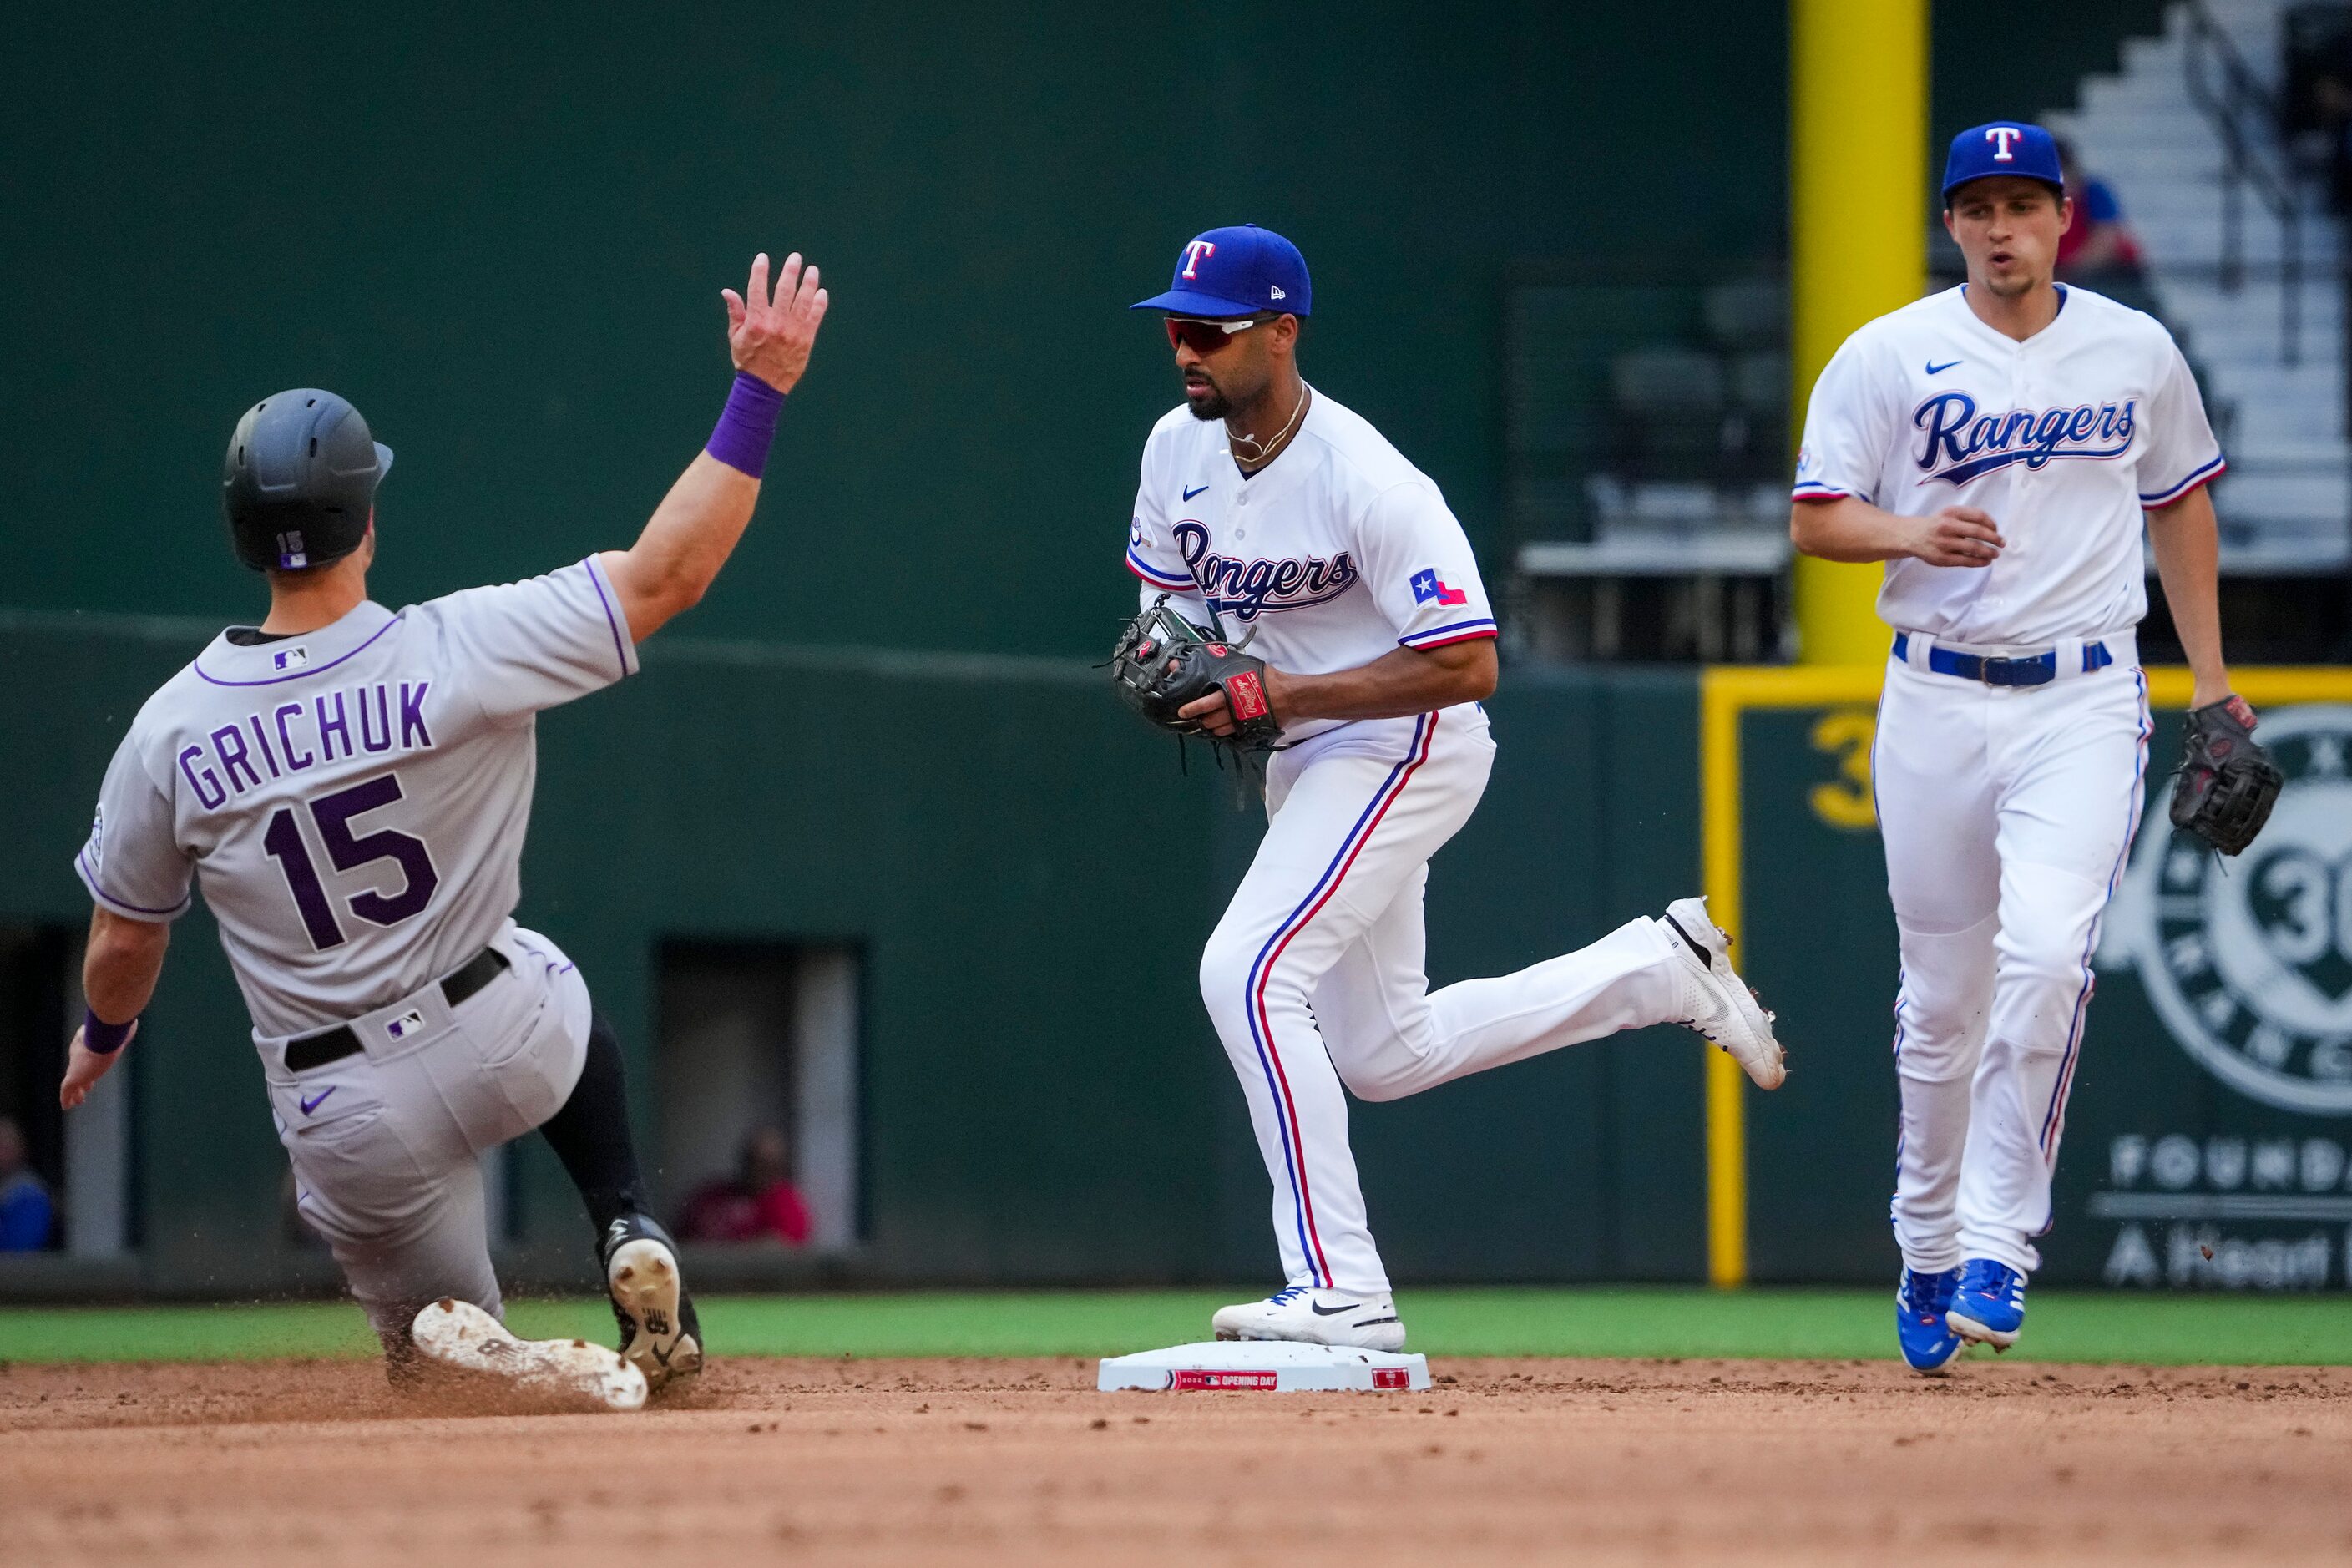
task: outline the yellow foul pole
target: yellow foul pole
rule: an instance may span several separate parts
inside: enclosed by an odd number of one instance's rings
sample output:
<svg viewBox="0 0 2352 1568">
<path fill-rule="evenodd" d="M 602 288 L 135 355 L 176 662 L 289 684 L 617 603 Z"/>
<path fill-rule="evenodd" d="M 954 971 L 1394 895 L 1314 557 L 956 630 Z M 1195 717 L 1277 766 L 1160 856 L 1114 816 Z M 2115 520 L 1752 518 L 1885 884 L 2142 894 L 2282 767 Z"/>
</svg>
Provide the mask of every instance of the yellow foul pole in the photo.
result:
<svg viewBox="0 0 2352 1568">
<path fill-rule="evenodd" d="M 1927 0 L 1791 0 L 1791 82 L 1790 240 L 1794 409 L 1800 418 L 1817 375 L 1846 336 L 1865 321 L 1919 298 L 1926 280 L 1926 225 L 1931 220 L 1927 137 Z M 1800 559 L 1796 569 L 1795 601 L 1801 662 L 1811 664 L 1875 663 L 1885 658 L 1886 636 L 1872 607 L 1881 569 Z"/>
</svg>

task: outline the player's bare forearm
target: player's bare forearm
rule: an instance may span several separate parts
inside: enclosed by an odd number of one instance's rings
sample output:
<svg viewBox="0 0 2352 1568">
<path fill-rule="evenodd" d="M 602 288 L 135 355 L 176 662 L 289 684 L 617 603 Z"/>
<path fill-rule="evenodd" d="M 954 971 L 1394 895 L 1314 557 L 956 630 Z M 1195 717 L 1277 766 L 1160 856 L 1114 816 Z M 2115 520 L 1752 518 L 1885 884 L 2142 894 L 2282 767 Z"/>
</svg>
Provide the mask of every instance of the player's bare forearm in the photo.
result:
<svg viewBox="0 0 2352 1568">
<path fill-rule="evenodd" d="M 1973 507 L 1949 506 L 1928 517 L 1893 514 L 1854 496 L 1830 500 L 1792 502 L 1790 534 L 1794 546 L 1804 554 L 1836 562 L 1868 564 L 1913 556 L 1933 566 L 1982 567 L 1997 558 L 2005 542 L 1990 515 Z"/>
<path fill-rule="evenodd" d="M 83 985 L 89 1010 L 102 1022 L 119 1024 L 133 1020 L 146 1008 L 159 978 L 170 941 L 170 927 L 165 923 L 134 921 L 99 907 L 93 910 L 84 964 Z M 83 1032 L 78 1029 L 68 1047 L 68 1059 L 58 1094 L 62 1109 L 77 1108 L 122 1053 L 120 1047 L 110 1052 L 91 1051 L 84 1042 Z"/>
<path fill-rule="evenodd" d="M 599 562 L 619 598 L 634 641 L 642 642 L 670 619 L 698 602 L 738 543 L 756 505 L 778 398 L 790 392 L 805 372 L 816 333 L 830 302 L 816 268 L 790 254 L 777 273 L 772 296 L 769 287 L 769 258 L 763 253 L 753 260 L 745 293 L 721 290 L 730 320 L 729 348 L 738 372 L 761 384 L 740 384 L 709 447 L 694 459 L 666 496 L 630 550 L 604 552 Z"/>
<path fill-rule="evenodd" d="M 1407 717 L 1486 698 L 1495 689 L 1499 670 L 1494 638 L 1482 638 L 1432 649 L 1398 648 L 1360 667 L 1323 675 L 1297 675 L 1268 667 L 1265 676 L 1265 693 L 1276 722 L 1283 725 L 1319 719 L 1359 720 Z M 1226 735 L 1234 730 L 1224 694 L 1218 690 L 1180 709 L 1180 716 L 1196 721 L 1211 735 Z"/>
<path fill-rule="evenodd" d="M 703 453 L 698 453 L 667 492 L 631 550 L 604 552 L 599 561 L 621 601 L 633 641 L 641 643 L 671 618 L 698 604 L 739 542 L 752 515 L 761 482 Z"/>
<path fill-rule="evenodd" d="M 1361 667 L 1324 675 L 1298 675 L 1270 668 L 1267 673 L 1267 694 L 1276 718 L 1284 723 L 1319 719 L 1365 720 L 1412 716 L 1489 697 L 1496 685 L 1498 668 L 1495 639 L 1483 638 L 1428 650 L 1400 647 Z"/>
<path fill-rule="evenodd" d="M 2230 683 L 2222 651 L 2218 599 L 2218 523 L 2209 491 L 2201 487 L 2169 506 L 2147 515 L 2159 577 L 2177 634 L 2194 677 L 2191 707 L 2205 707 L 2230 696 Z"/>
<path fill-rule="evenodd" d="M 170 941 L 170 925 L 125 918 L 100 907 L 94 909 L 85 956 L 83 986 L 88 1006 L 102 1019 L 119 1024 L 143 1012 L 158 982 Z"/>
</svg>

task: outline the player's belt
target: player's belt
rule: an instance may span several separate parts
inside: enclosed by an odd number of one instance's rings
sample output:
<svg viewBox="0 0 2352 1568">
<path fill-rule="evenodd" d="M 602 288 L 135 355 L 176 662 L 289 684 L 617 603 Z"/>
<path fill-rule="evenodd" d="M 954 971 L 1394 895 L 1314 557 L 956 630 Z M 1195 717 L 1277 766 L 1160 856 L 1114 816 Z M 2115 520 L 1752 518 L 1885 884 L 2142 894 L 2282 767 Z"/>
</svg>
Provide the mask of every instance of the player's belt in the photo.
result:
<svg viewBox="0 0 2352 1568">
<path fill-rule="evenodd" d="M 2058 652 L 2053 649 L 2032 655 L 2004 657 L 1973 655 L 1938 645 L 1928 648 L 1927 667 L 1932 672 L 2000 687 L 2030 687 L 2048 683 L 2058 677 Z M 2083 644 L 2082 672 L 2090 673 L 2115 662 L 2104 642 L 2087 641 Z M 1894 638 L 1893 658 L 1909 664 L 1909 633 L 1898 631 Z"/>
<path fill-rule="evenodd" d="M 339 1061 L 363 1049 L 356 1032 L 348 1024 L 288 1041 L 283 1052 L 287 1070 L 298 1073 Z M 453 1007 L 466 1001 L 510 967 L 509 959 L 493 948 L 488 947 L 438 982 L 445 1001 Z"/>
</svg>

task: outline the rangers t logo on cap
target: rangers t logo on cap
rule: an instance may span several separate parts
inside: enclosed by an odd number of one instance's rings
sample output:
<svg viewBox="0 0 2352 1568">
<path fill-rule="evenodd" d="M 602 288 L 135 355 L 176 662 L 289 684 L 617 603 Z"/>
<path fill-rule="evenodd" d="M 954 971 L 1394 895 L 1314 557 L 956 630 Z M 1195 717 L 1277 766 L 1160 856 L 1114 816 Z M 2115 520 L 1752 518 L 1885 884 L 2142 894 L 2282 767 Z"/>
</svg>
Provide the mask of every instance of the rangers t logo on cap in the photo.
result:
<svg viewBox="0 0 2352 1568">
<path fill-rule="evenodd" d="M 1297 247 L 1282 236 L 1252 224 L 1209 230 L 1184 243 L 1167 291 L 1138 302 L 1132 309 L 1163 310 L 1179 315 L 1210 318 L 1244 317 L 1272 310 L 1306 318 L 1312 308 L 1307 268 Z"/>
</svg>

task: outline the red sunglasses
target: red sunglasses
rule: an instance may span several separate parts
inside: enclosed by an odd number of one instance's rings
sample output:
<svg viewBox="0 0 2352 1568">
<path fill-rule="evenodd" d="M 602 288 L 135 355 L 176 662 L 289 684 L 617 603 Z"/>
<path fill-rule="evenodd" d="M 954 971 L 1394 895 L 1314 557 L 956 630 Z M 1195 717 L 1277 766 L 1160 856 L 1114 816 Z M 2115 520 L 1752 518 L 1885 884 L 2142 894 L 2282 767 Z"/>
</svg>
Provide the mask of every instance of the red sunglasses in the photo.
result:
<svg viewBox="0 0 2352 1568">
<path fill-rule="evenodd" d="M 1234 321 L 1170 316 L 1164 323 L 1171 347 L 1189 346 L 1198 354 L 1206 356 L 1226 346 L 1234 335 L 1260 323 L 1261 318 L 1254 317 Z"/>
</svg>

